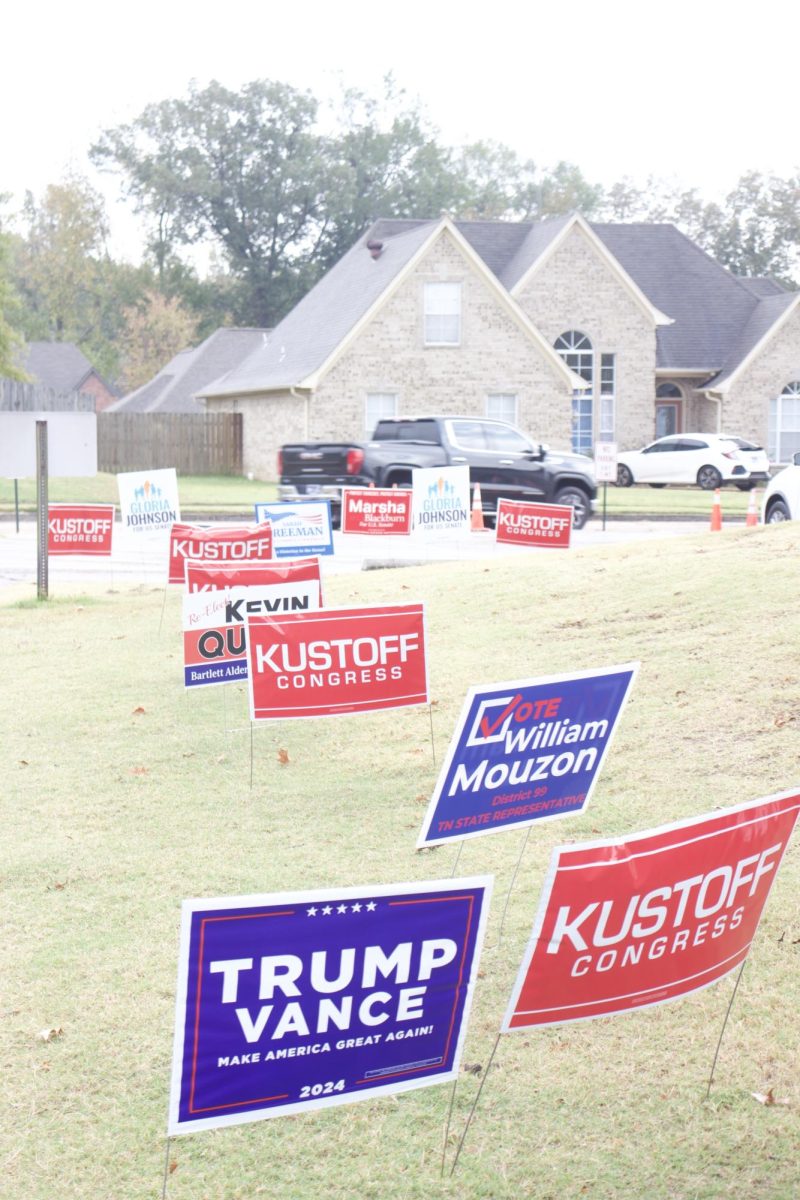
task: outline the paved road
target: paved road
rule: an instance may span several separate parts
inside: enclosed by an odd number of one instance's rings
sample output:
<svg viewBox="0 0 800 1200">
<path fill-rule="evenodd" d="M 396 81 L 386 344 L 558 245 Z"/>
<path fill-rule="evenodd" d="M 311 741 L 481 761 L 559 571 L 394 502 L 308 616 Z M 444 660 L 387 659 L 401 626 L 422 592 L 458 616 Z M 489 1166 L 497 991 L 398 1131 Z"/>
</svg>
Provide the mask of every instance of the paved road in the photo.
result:
<svg viewBox="0 0 800 1200">
<path fill-rule="evenodd" d="M 352 572 L 370 568 L 436 560 L 485 559 L 552 552 L 529 550 L 497 545 L 491 532 L 466 535 L 454 540 L 447 549 L 430 549 L 413 539 L 386 539 L 334 534 L 335 554 L 322 560 L 325 574 Z M 163 586 L 166 572 L 166 552 L 164 546 L 126 533 L 117 526 L 115 530 L 114 552 L 110 560 L 81 557 L 50 558 L 49 567 L 49 591 L 55 595 L 67 583 L 93 584 L 114 588 L 144 584 Z M 12 588 L 21 595 L 36 594 L 36 529 L 34 520 L 23 520 L 18 534 L 13 521 L 0 521 L 0 590 Z M 649 540 L 702 532 L 706 525 L 697 521 L 609 521 L 604 532 L 600 519 L 595 519 L 583 530 L 573 532 L 573 549 L 578 551 L 587 546 Z"/>
</svg>

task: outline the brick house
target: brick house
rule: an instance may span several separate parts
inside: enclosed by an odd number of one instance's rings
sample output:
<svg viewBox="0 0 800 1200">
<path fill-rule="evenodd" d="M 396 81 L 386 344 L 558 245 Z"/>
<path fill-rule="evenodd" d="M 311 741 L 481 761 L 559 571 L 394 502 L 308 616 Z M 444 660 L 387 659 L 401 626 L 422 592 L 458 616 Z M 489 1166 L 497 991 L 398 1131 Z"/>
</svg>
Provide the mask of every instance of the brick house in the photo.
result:
<svg viewBox="0 0 800 1200">
<path fill-rule="evenodd" d="M 591 453 L 596 440 L 616 440 L 622 450 L 638 447 L 661 435 L 685 430 L 726 431 L 767 444 L 772 461 L 786 461 L 800 445 L 800 293 L 785 291 L 771 279 L 736 279 L 671 225 L 591 224 L 577 214 L 538 223 L 497 222 L 381 220 L 329 271 L 246 360 L 200 392 L 209 411 L 243 412 L 245 469 L 263 478 L 274 478 L 277 447 L 291 440 L 347 440 L 368 438 L 378 417 L 427 411 L 485 415 L 508 420 L 551 447 Z"/>
</svg>

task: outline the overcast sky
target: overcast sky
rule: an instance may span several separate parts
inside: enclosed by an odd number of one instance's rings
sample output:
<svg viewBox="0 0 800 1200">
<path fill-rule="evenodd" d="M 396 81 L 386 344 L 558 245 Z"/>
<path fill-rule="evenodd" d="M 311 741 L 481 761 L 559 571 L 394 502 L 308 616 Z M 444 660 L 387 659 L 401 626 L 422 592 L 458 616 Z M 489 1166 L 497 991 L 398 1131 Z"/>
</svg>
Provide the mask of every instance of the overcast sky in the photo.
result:
<svg viewBox="0 0 800 1200">
<path fill-rule="evenodd" d="M 673 0 L 660 6 L 628 0 L 514 5 L 504 0 L 472 7 L 426 3 L 305 2 L 276 4 L 238 0 L 228 4 L 143 0 L 125 6 L 79 0 L 22 5 L 19 0 L 2 16 L 3 60 L 0 69 L 0 192 L 12 192 L 14 208 L 29 188 L 37 195 L 71 165 L 101 187 L 109 202 L 113 253 L 137 258 L 136 225 L 117 201 L 118 185 L 95 174 L 86 153 L 99 131 L 133 119 L 148 102 L 182 96 L 192 78 L 202 86 L 215 79 L 234 89 L 255 78 L 271 78 L 309 89 L 322 101 L 337 95 L 342 82 L 376 95 L 387 72 L 421 104 L 446 145 L 488 138 L 504 142 L 545 168 L 565 159 L 578 165 L 589 180 L 608 185 L 626 175 L 641 183 L 650 175 L 698 188 L 707 199 L 721 198 L 747 169 L 788 176 L 800 171 L 800 90 L 797 67 L 800 4 L 766 0 L 745 5 L 732 0 Z"/>
</svg>

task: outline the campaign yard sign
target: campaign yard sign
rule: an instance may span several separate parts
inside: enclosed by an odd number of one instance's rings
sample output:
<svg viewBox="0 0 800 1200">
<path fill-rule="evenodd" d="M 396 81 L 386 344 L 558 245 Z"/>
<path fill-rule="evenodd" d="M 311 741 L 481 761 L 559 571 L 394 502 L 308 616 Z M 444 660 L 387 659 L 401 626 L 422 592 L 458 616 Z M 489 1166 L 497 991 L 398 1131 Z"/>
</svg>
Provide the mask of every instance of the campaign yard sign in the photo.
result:
<svg viewBox="0 0 800 1200">
<path fill-rule="evenodd" d="M 185 584 L 185 563 L 187 559 L 227 565 L 248 561 L 271 559 L 273 539 L 269 522 L 258 525 L 245 526 L 202 525 L 174 524 L 171 531 L 169 549 L 168 584 Z"/>
<path fill-rule="evenodd" d="M 409 489 L 346 488 L 342 490 L 341 532 L 345 534 L 388 535 L 410 535 L 412 525 L 412 493 Z"/>
<path fill-rule="evenodd" d="M 364 1100 L 456 1079 L 478 967 L 492 882 L 490 877 L 183 901 L 168 1136 Z"/>
<path fill-rule="evenodd" d="M 267 583 L 206 592 L 188 592 L 183 595 L 184 686 L 189 687 L 246 680 L 248 673 L 246 647 L 246 621 L 251 615 L 316 610 L 321 607 L 320 579 L 307 567 L 304 578 L 300 578 L 300 573 Z"/>
<path fill-rule="evenodd" d="M 433 539 L 442 538 L 469 532 L 471 510 L 469 468 L 465 466 L 453 467 L 417 468 L 412 471 L 413 519 L 414 529 L 424 535 Z"/>
<path fill-rule="evenodd" d="M 177 475 L 174 468 L 164 468 L 145 472 L 122 473 L 117 476 L 122 526 L 136 535 L 168 532 L 173 523 L 180 521 Z"/>
<path fill-rule="evenodd" d="M 294 560 L 242 562 L 229 565 L 217 564 L 187 559 L 185 563 L 185 579 L 187 592 L 197 593 L 245 587 L 265 587 L 296 583 L 316 586 L 317 602 L 307 607 L 317 608 L 322 606 L 322 583 L 319 559 L 315 557 Z M 297 609 L 307 606 L 297 604 Z"/>
<path fill-rule="evenodd" d="M 284 616 L 248 616 L 247 631 L 251 720 L 263 720 L 346 715 L 428 703 L 428 687 L 423 604 L 323 610 L 318 613 L 295 613 Z"/>
<path fill-rule="evenodd" d="M 573 520 L 573 508 L 569 506 L 516 501 L 501 498 L 498 502 L 496 520 L 496 543 L 532 547 L 551 547 L 569 549 Z"/>
<path fill-rule="evenodd" d="M 274 557 L 281 558 L 314 555 L 326 556 L 334 553 L 330 499 L 312 499 L 295 502 L 260 503 L 255 505 L 255 518 L 258 523 L 269 522 L 272 527 Z"/>
<path fill-rule="evenodd" d="M 418 847 L 489 833 L 582 811 L 588 803 L 638 668 L 638 662 L 622 666 L 473 687 L 467 695 L 418 838 Z"/>
<path fill-rule="evenodd" d="M 714 984 L 745 960 L 800 809 L 800 793 L 788 792 L 627 837 L 555 848 L 535 922 L 501 1031 L 590 1019 L 666 1002 Z"/>
<path fill-rule="evenodd" d="M 61 503 L 48 505 L 48 556 L 70 555 L 111 556 L 115 506 L 99 504 L 72 504 Z"/>
</svg>

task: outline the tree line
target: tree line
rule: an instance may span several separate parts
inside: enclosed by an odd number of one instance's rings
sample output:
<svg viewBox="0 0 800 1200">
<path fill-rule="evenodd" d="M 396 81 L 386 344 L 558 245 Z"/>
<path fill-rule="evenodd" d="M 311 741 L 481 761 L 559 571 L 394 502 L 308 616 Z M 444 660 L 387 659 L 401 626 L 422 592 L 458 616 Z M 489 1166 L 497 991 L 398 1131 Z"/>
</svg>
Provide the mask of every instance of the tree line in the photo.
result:
<svg viewBox="0 0 800 1200">
<path fill-rule="evenodd" d="M 88 152 L 91 164 L 118 177 L 124 197 L 143 222 L 146 240 L 141 263 L 114 262 L 107 251 L 108 219 L 101 196 L 79 172 L 48 186 L 39 198 L 28 193 L 22 211 L 0 217 L 0 374 L 19 375 L 20 340 L 74 341 L 108 379 L 127 391 L 151 378 L 176 351 L 199 341 L 222 324 L 272 328 L 377 217 L 431 218 L 446 210 L 461 219 L 538 220 L 578 210 L 591 221 L 672 221 L 720 263 L 739 275 L 772 275 L 791 288 L 800 283 L 800 175 L 786 179 L 747 171 L 722 203 L 706 202 L 696 189 L 671 189 L 652 178 L 640 186 L 625 178 L 607 189 L 587 180 L 578 166 L 564 161 L 546 169 L 498 141 L 481 141 L 457 148 L 443 145 L 425 115 L 389 78 L 379 99 L 346 89 L 333 114 L 325 114 L 313 94 L 276 81 L 256 80 L 235 92 L 214 81 L 204 88 L 191 84 L 185 97 L 151 104 L 132 122 L 106 130 Z M 211 247 L 211 268 L 202 274 L 192 265 L 194 246 Z"/>
</svg>

